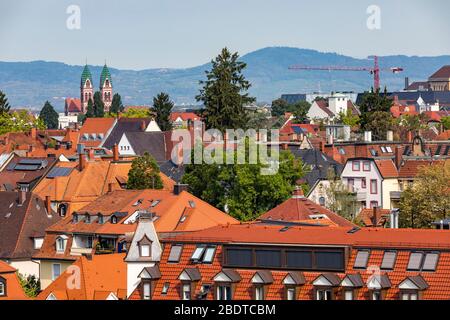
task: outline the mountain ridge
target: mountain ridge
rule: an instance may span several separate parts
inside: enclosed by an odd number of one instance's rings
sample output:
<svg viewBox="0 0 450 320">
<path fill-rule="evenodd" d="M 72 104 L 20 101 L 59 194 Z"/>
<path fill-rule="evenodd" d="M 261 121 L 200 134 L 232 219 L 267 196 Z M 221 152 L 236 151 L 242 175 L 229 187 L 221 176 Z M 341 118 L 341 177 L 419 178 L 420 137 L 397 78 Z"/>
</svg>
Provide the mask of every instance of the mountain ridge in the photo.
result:
<svg viewBox="0 0 450 320">
<path fill-rule="evenodd" d="M 261 48 L 243 55 L 240 59 L 248 64 L 244 74 L 253 84 L 249 92 L 259 100 L 268 102 L 279 97 L 283 93 L 296 93 L 340 91 L 362 91 L 370 89 L 373 81 L 371 75 L 367 72 L 292 71 L 287 68 L 295 64 L 315 66 L 335 65 L 352 66 L 373 66 L 373 60 L 357 58 L 331 52 L 321 52 L 311 49 L 278 46 Z M 15 107 L 29 107 L 39 110 L 47 99 L 55 106 L 57 110 L 62 111 L 65 97 L 79 97 L 80 78 L 83 66 L 79 65 L 70 65 L 63 62 L 37 60 L 25 62 L 0 62 L 0 89 L 6 93 L 11 105 Z M 109 66 L 114 84 L 114 92 L 121 93 L 124 104 L 131 105 L 149 105 L 154 95 L 161 91 L 168 92 L 176 104 L 193 104 L 199 89 L 198 81 L 205 78 L 204 71 L 210 67 L 210 62 L 187 68 L 152 68 L 140 70 L 120 69 Z M 390 55 L 380 57 L 380 67 L 404 67 L 405 72 L 395 75 L 384 71 L 381 75 L 382 86 L 386 86 L 390 90 L 401 90 L 404 85 L 404 77 L 409 77 L 411 81 L 425 80 L 441 66 L 450 64 L 450 55 L 432 56 L 422 56 Z M 93 77 L 95 87 L 97 87 L 102 66 L 89 66 Z"/>
</svg>

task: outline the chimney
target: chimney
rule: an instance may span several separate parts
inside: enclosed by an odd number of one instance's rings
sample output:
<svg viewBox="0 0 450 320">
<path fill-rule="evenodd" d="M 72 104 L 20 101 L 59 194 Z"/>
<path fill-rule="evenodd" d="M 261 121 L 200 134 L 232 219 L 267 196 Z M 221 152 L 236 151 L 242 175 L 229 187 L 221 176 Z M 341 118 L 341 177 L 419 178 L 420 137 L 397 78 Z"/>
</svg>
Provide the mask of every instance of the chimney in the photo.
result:
<svg viewBox="0 0 450 320">
<path fill-rule="evenodd" d="M 407 136 L 407 142 L 412 142 L 413 139 L 413 135 L 412 131 L 408 131 Z"/>
<path fill-rule="evenodd" d="M 393 229 L 398 229 L 398 219 L 399 209 L 398 209 L 395 208 L 390 211 L 390 228 Z"/>
<path fill-rule="evenodd" d="M 186 184 L 180 184 L 178 183 L 174 185 L 174 189 L 173 191 L 174 195 L 178 195 L 183 191 L 188 191 L 188 185 Z"/>
<path fill-rule="evenodd" d="M 47 212 L 47 214 L 51 214 L 51 203 L 50 196 L 46 196 L 45 199 L 45 205 Z"/>
<path fill-rule="evenodd" d="M 321 153 L 324 153 L 324 145 L 323 141 L 319 141 L 319 149 Z"/>
<path fill-rule="evenodd" d="M 296 186 L 293 192 L 292 197 L 292 198 L 296 199 L 300 198 L 304 198 L 304 193 L 301 187 L 300 186 Z"/>
<path fill-rule="evenodd" d="M 33 127 L 32 129 L 31 127 L 30 135 L 32 139 L 36 139 L 37 135 L 37 129 Z"/>
<path fill-rule="evenodd" d="M 143 121 L 142 119 L 140 127 L 141 131 L 145 132 L 146 128 L 146 124 L 144 119 Z"/>
<path fill-rule="evenodd" d="M 115 162 L 119 161 L 119 156 L 118 145 L 116 144 L 114 144 L 113 149 L 113 161 L 115 161 Z"/>
<path fill-rule="evenodd" d="M 393 141 L 393 132 L 392 130 L 388 130 L 387 132 L 387 136 L 386 140 L 389 141 Z"/>
<path fill-rule="evenodd" d="M 364 134 L 364 141 L 367 142 L 372 142 L 372 132 L 370 131 L 365 131 Z"/>
<path fill-rule="evenodd" d="M 26 199 L 26 191 L 19 190 L 18 193 L 18 203 L 19 205 L 23 205 L 25 203 Z"/>
<path fill-rule="evenodd" d="M 84 170 L 85 166 L 85 161 L 84 154 L 79 154 L 79 170 L 80 172 Z"/>
<path fill-rule="evenodd" d="M 399 146 L 398 145 L 395 149 L 395 162 L 397 169 L 401 169 L 400 168 L 402 161 L 402 148 Z"/>
<path fill-rule="evenodd" d="M 108 193 L 114 192 L 113 191 L 113 183 L 108 183 Z"/>
<path fill-rule="evenodd" d="M 88 152 L 89 160 L 92 161 L 94 160 L 94 149 L 90 148 L 89 150 L 88 148 Z"/>
<path fill-rule="evenodd" d="M 404 90 L 408 90 L 409 86 L 409 77 L 405 77 L 405 86 Z"/>
<path fill-rule="evenodd" d="M 378 221 L 379 223 L 381 216 L 380 218 L 381 213 L 379 208 L 377 207 L 373 207 L 373 210 L 372 223 L 374 227 L 378 227 Z"/>
</svg>

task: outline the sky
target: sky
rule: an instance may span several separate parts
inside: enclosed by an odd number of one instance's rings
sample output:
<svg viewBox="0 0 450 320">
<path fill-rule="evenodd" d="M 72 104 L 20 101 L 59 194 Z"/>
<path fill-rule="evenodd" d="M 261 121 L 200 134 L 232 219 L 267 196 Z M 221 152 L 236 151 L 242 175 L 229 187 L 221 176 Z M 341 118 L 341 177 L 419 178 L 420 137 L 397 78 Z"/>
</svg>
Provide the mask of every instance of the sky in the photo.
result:
<svg viewBox="0 0 450 320">
<path fill-rule="evenodd" d="M 225 46 L 242 54 L 270 46 L 286 46 L 313 49 L 326 52 L 334 52 L 360 58 L 375 54 L 383 56 L 397 54 L 429 56 L 450 54 L 450 40 L 448 42 L 450 1 L 446 0 L 227 0 L 129 0 L 125 1 L 111 0 L 41 0 L 37 1 L 21 0 L 0 0 L 0 61 L 31 61 L 36 60 L 57 61 L 75 65 L 89 64 L 101 65 L 105 62 L 116 68 L 139 70 L 151 68 L 182 68 L 195 66 L 208 62 Z M 379 15 L 370 9 L 374 4 L 379 8 Z M 77 10 L 67 12 L 74 4 Z M 367 28 L 368 19 L 372 28 Z"/>
</svg>

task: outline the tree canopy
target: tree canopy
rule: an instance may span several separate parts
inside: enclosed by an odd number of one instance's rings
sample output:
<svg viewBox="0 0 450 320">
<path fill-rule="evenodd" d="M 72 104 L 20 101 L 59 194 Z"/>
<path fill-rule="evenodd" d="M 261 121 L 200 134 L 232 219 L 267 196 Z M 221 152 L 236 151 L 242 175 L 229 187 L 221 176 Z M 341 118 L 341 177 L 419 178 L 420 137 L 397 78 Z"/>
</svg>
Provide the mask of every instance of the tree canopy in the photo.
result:
<svg viewBox="0 0 450 320">
<path fill-rule="evenodd" d="M 360 106 L 361 115 L 360 120 L 361 129 L 365 131 L 372 131 L 372 134 L 376 140 L 385 140 L 387 131 L 392 129 L 394 120 L 390 112 L 390 109 L 393 104 L 393 100 L 387 96 L 387 93 L 386 89 L 382 94 L 379 89 L 374 92 L 365 92 L 362 98 L 362 101 L 359 106 Z"/>
<path fill-rule="evenodd" d="M 444 161 L 438 164 L 423 166 L 419 171 L 413 184 L 405 190 L 402 194 L 400 202 L 400 208 L 399 223 L 401 227 L 408 228 L 430 228 L 432 223 L 449 217 L 450 209 L 450 162 Z"/>
<path fill-rule="evenodd" d="M 47 100 L 40 112 L 39 119 L 41 119 L 48 129 L 58 129 L 58 120 L 59 116 L 52 105 Z"/>
<path fill-rule="evenodd" d="M 121 97 L 119 93 L 115 93 L 113 96 L 112 102 L 111 105 L 109 112 L 113 114 L 118 114 L 119 112 L 123 112 L 124 108 L 124 107 L 122 103 Z"/>
<path fill-rule="evenodd" d="M 8 102 L 8 100 L 5 94 L 0 89 L 0 115 L 5 114 L 3 113 L 8 113 L 10 110 L 10 106 Z"/>
<path fill-rule="evenodd" d="M 141 190 L 146 189 L 163 189 L 163 184 L 162 180 L 160 176 L 160 171 L 158 165 L 153 157 L 149 153 L 145 152 L 143 156 L 135 158 L 132 162 L 131 168 L 128 174 L 128 178 L 127 187 L 129 189 Z"/>
<path fill-rule="evenodd" d="M 182 179 L 182 182 L 188 184 L 191 192 L 202 199 L 242 221 L 247 221 L 255 219 L 261 214 L 273 208 L 290 197 L 298 179 L 304 175 L 302 162 L 294 157 L 289 151 L 281 151 L 279 157 L 279 168 L 278 172 L 272 175 L 264 175 L 260 173 L 263 166 L 259 160 L 256 164 L 191 164 L 186 166 L 185 174 Z"/>
<path fill-rule="evenodd" d="M 36 128 L 41 130 L 46 129 L 46 126 L 42 120 L 43 119 L 37 119 L 31 114 L 25 110 L 19 111 L 11 111 L 7 113 L 0 114 L 0 135 L 9 132 L 28 132 L 32 128 Z"/>
<path fill-rule="evenodd" d="M 101 97 L 101 93 L 98 91 L 94 93 L 94 98 L 93 109 L 94 117 L 98 117 L 100 118 L 104 117 L 104 104 Z"/>
<path fill-rule="evenodd" d="M 293 109 L 294 123 L 306 123 L 310 120 L 309 119 L 307 115 L 311 105 L 309 102 L 305 101 L 300 101 L 293 105 L 292 106 Z"/>
<path fill-rule="evenodd" d="M 156 118 L 156 122 L 162 131 L 170 131 L 172 128 L 172 124 L 170 120 L 170 117 L 174 104 L 170 99 L 169 95 L 163 92 L 162 92 L 153 98 L 153 106 L 150 111 L 155 114 Z"/>
<path fill-rule="evenodd" d="M 251 85 L 249 81 L 247 81 L 242 73 L 246 66 L 245 62 L 239 61 L 239 56 L 237 52 L 232 54 L 227 48 L 223 48 L 221 52 L 215 59 L 211 61 L 212 69 L 206 71 L 206 80 L 200 81 L 201 88 L 199 95 L 196 96 L 196 100 L 204 104 L 203 117 L 207 129 L 214 128 L 223 132 L 227 129 L 236 129 L 240 128 L 245 129 L 247 126 L 247 118 L 244 106 L 255 101 L 255 98 L 249 96 L 247 92 Z"/>
</svg>

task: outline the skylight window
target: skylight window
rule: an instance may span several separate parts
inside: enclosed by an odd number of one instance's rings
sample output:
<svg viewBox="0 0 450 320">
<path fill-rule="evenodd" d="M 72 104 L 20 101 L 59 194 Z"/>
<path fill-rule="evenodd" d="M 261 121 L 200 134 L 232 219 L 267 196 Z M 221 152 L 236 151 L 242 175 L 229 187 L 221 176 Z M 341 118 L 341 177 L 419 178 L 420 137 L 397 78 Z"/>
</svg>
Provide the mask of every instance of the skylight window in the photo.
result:
<svg viewBox="0 0 450 320">
<path fill-rule="evenodd" d="M 192 262 L 203 263 L 211 263 L 213 260 L 216 248 L 215 246 L 211 246 L 199 245 L 195 250 L 191 258 Z"/>
<path fill-rule="evenodd" d="M 436 269 L 439 256 L 439 254 L 437 253 L 427 253 L 424 260 L 422 270 L 425 271 L 435 271 Z"/>
<path fill-rule="evenodd" d="M 168 258 L 168 262 L 173 263 L 178 263 L 180 259 L 182 250 L 182 245 L 172 245 L 170 253 Z"/>
<path fill-rule="evenodd" d="M 385 251 L 383 257 L 382 263 L 381 265 L 381 269 L 388 270 L 392 270 L 394 267 L 396 259 L 396 255 L 397 255 L 395 251 Z"/>
<path fill-rule="evenodd" d="M 355 258 L 354 268 L 357 269 L 365 269 L 367 266 L 368 261 L 370 253 L 370 251 L 366 250 L 359 250 L 357 253 L 356 260 Z"/>
<path fill-rule="evenodd" d="M 383 153 L 387 153 L 387 151 L 386 147 L 382 146 L 381 145 L 381 150 Z"/>
<path fill-rule="evenodd" d="M 390 146 L 386 146 L 386 148 L 387 152 L 392 153 L 393 152 L 391 147 Z"/>
<path fill-rule="evenodd" d="M 166 295 L 168 292 L 170 285 L 170 284 L 171 283 L 167 282 L 165 283 L 164 283 L 161 293 L 162 295 Z"/>
<path fill-rule="evenodd" d="M 421 252 L 413 252 L 410 254 L 410 258 L 408 263 L 407 270 L 414 271 L 419 271 L 421 267 L 423 256 L 424 254 Z"/>
<path fill-rule="evenodd" d="M 160 203 L 160 200 L 156 200 L 152 202 L 151 207 L 154 207 Z"/>
</svg>

